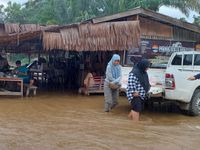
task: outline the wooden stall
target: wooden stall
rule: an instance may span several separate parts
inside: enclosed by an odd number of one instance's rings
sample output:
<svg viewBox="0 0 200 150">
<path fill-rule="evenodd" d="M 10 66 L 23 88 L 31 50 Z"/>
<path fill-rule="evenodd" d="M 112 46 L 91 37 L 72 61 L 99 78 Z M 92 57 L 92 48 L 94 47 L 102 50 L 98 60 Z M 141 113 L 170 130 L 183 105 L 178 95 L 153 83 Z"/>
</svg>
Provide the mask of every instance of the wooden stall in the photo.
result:
<svg viewBox="0 0 200 150">
<path fill-rule="evenodd" d="M 58 87 L 72 87 L 71 85 L 78 81 L 78 85 L 79 87 L 90 67 L 97 72 L 100 76 L 103 76 L 105 72 L 105 68 L 113 53 L 117 53 L 121 55 L 123 59 L 122 62 L 132 62 L 135 56 L 161 59 L 170 54 L 174 49 L 183 50 L 195 50 L 198 44 L 200 37 L 200 28 L 192 24 L 181 21 L 158 13 L 147 9 L 140 8 L 136 8 L 131 10 L 124 12 L 102 17 L 93 18 L 79 23 L 60 26 L 47 26 L 47 27 L 36 25 L 5 24 L 4 26 L 0 26 L 0 31 L 3 36 L 0 36 L 0 50 L 7 52 L 14 52 L 19 53 L 23 52 L 32 54 L 34 52 L 38 54 L 39 58 L 43 53 L 47 54 L 47 65 L 48 70 L 45 74 L 45 82 L 51 83 L 53 84 L 58 82 Z M 79 80 L 75 80 L 69 77 L 72 75 Z M 4 29 L 6 34 L 2 34 L 1 29 Z"/>
</svg>

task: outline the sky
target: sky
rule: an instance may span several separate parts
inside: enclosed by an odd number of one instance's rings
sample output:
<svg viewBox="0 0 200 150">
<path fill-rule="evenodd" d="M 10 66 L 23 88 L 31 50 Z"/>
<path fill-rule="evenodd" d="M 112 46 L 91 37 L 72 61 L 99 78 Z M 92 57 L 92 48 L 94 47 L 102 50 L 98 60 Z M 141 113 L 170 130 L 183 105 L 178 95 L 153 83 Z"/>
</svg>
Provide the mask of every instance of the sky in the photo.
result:
<svg viewBox="0 0 200 150">
<path fill-rule="evenodd" d="M 196 12 L 192 11 L 190 13 L 189 17 L 187 17 L 177 9 L 171 7 L 163 6 L 159 9 L 159 13 L 169 16 L 173 17 L 178 19 L 183 17 L 186 18 L 187 21 L 192 23 L 193 21 L 193 15 L 199 16 L 198 15 Z M 20 3 L 22 4 L 28 1 L 29 0 L 0 0 L 0 4 L 4 4 L 6 7 L 7 2 L 10 1 Z"/>
<path fill-rule="evenodd" d="M 193 15 L 198 16 L 200 15 L 198 13 L 194 11 L 190 11 L 189 17 L 187 17 L 179 10 L 175 8 L 164 6 L 162 6 L 161 8 L 160 6 L 159 13 L 169 16 L 173 17 L 178 19 L 183 17 L 186 18 L 187 21 L 192 23 L 194 19 L 193 20 Z"/>
<path fill-rule="evenodd" d="M 20 3 L 23 4 L 23 3 L 29 1 L 27 0 L 0 0 L 0 4 L 2 4 L 6 5 L 9 1 L 14 2 Z"/>
</svg>

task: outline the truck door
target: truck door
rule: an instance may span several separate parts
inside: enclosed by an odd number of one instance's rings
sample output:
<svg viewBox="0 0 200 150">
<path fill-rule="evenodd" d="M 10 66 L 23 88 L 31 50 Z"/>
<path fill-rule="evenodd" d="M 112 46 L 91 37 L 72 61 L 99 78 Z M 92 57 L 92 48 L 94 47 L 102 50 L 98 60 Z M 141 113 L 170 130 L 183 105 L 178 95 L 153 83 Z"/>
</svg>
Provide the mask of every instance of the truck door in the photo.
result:
<svg viewBox="0 0 200 150">
<path fill-rule="evenodd" d="M 193 71 L 195 74 L 200 73 L 200 54 L 196 54 L 195 53 L 194 58 Z"/>
<path fill-rule="evenodd" d="M 193 74 L 193 56 L 195 55 L 190 53 L 190 54 L 185 53 L 183 56 L 182 71 L 181 69 L 179 75 L 178 73 L 177 81 L 178 79 L 177 84 L 178 82 L 180 87 L 176 87 L 179 88 L 184 92 L 182 93 L 187 93 L 188 90 L 186 89 L 191 89 L 192 85 L 192 81 L 191 83 L 188 79 L 187 81 L 188 77 L 192 76 L 191 75 L 192 72 Z"/>
</svg>

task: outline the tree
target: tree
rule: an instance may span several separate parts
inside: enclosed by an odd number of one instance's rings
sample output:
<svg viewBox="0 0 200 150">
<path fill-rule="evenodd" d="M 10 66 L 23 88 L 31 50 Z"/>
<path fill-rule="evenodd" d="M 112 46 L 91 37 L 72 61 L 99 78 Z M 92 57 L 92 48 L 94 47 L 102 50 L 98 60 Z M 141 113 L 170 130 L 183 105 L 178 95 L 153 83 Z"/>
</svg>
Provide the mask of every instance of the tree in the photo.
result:
<svg viewBox="0 0 200 150">
<path fill-rule="evenodd" d="M 158 11 L 161 6 L 165 5 L 177 8 L 179 9 L 187 15 L 190 9 L 193 10 L 200 11 L 200 4 L 199 0 L 58 0 L 30 0 L 23 5 L 18 4 L 9 2 L 7 7 L 5 9 L 5 22 L 33 23 L 46 24 L 65 24 L 83 21 L 97 16 L 101 16 L 108 15 L 128 10 L 137 7 L 147 8 L 156 11 Z"/>
<path fill-rule="evenodd" d="M 99 9 L 101 9 L 101 5 L 100 1 L 94 0 L 70 0 L 69 6 L 69 10 L 68 12 L 70 16 L 69 17 L 72 23 L 73 22 L 77 22 L 89 19 L 90 18 L 97 16 L 98 16 L 103 12 Z"/>
<path fill-rule="evenodd" d="M 13 23 L 25 23 L 25 20 L 24 15 L 22 10 L 22 6 L 21 5 L 16 3 L 8 2 L 8 6 L 4 9 L 6 10 L 4 10 L 6 15 L 5 14 L 5 19 L 6 23 L 7 21 Z"/>
<path fill-rule="evenodd" d="M 106 13 L 110 14 L 127 10 L 135 7 L 139 7 L 146 8 L 156 11 L 158 11 L 161 6 L 168 6 L 176 8 L 182 11 L 185 15 L 189 15 L 189 11 L 192 10 L 199 11 L 200 9 L 200 1 L 198 0 L 102 0 L 102 2 L 104 6 L 103 8 Z"/>
<path fill-rule="evenodd" d="M 194 17 L 194 22 L 193 23 L 198 26 L 200 26 L 200 16 L 197 16 L 197 18 L 194 14 L 193 19 Z"/>
<path fill-rule="evenodd" d="M 163 1 L 162 5 L 171 6 L 175 8 L 178 8 L 180 10 L 187 16 L 189 15 L 190 10 L 193 10 L 199 12 L 200 10 L 200 1 L 198 0 L 180 0 L 182 1 L 178 0 L 163 0 Z"/>
<path fill-rule="evenodd" d="M 183 18 L 178 19 L 183 22 L 187 22 L 186 18 L 182 17 Z"/>
<path fill-rule="evenodd" d="M 4 18 L 4 14 L 5 15 L 3 11 L 4 5 L 0 5 L 0 23 L 3 23 Z"/>
</svg>

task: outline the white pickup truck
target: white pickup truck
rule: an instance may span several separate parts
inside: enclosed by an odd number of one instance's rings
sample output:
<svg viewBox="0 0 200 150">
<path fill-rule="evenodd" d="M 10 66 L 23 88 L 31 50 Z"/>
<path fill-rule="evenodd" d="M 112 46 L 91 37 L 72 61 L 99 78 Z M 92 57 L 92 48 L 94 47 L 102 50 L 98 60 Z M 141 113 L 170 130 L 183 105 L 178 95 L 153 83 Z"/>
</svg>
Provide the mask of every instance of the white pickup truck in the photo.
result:
<svg viewBox="0 0 200 150">
<path fill-rule="evenodd" d="M 166 101 L 168 100 L 173 101 L 179 104 L 179 105 L 182 110 L 186 110 L 190 115 L 200 115 L 200 80 L 188 80 L 188 77 L 192 76 L 198 73 L 200 73 L 200 52 L 194 51 L 187 51 L 183 52 L 176 52 L 172 54 L 168 62 L 166 69 L 158 69 L 150 68 L 148 71 L 151 87 L 150 92 L 150 96 L 153 97 L 161 97 Z M 122 71 L 123 75 L 122 80 L 122 90 L 125 90 L 127 85 L 128 75 L 128 74 L 132 68 L 130 67 L 122 67 Z"/>
</svg>

